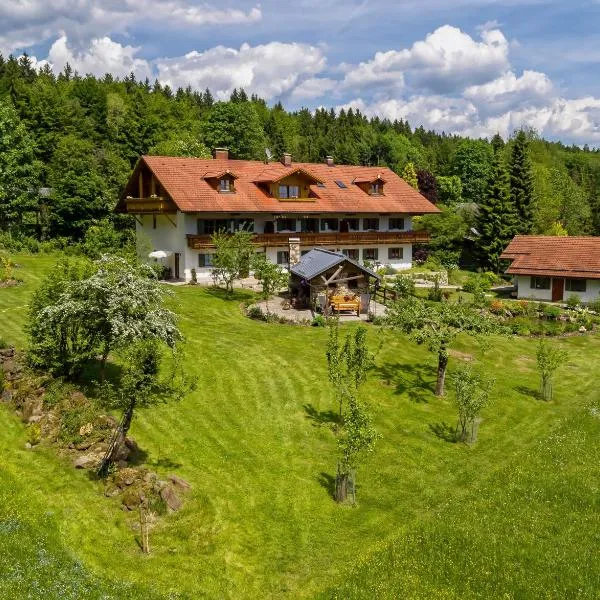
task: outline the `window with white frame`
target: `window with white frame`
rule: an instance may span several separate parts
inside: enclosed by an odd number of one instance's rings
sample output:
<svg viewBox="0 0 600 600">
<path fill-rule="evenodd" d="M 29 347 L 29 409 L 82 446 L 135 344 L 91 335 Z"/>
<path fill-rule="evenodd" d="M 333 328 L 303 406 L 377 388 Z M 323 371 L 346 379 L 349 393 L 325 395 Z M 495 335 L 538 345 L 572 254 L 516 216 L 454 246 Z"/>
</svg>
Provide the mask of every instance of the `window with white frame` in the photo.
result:
<svg viewBox="0 0 600 600">
<path fill-rule="evenodd" d="M 296 232 L 296 220 L 291 218 L 277 219 L 277 231 L 280 232 L 285 231 Z"/>
<path fill-rule="evenodd" d="M 403 250 L 405 250 L 401 247 L 391 247 L 389 248 L 388 249 L 388 259 L 403 259 Z"/>
<path fill-rule="evenodd" d="M 363 230 L 367 231 L 369 230 L 373 230 L 375 231 L 379 230 L 379 219 L 377 218 L 364 218 L 363 221 Z"/>
<path fill-rule="evenodd" d="M 232 191 L 231 179 L 226 177 L 220 179 L 219 184 L 219 192 L 228 192 Z"/>
<path fill-rule="evenodd" d="M 300 198 L 300 189 L 298 185 L 288 185 L 280 184 L 278 187 L 278 198 L 283 199 Z"/>
<path fill-rule="evenodd" d="M 213 267 L 214 265 L 214 261 L 215 253 L 200 253 L 198 256 L 198 265 L 200 268 Z"/>
<path fill-rule="evenodd" d="M 342 249 L 342 253 L 347 257 L 353 260 L 359 260 L 359 250 L 357 249 Z"/>
<path fill-rule="evenodd" d="M 289 263 L 289 251 L 278 251 L 277 254 L 277 264 L 279 265 L 283 265 L 287 266 Z"/>
<path fill-rule="evenodd" d="M 332 218 L 322 218 L 321 221 L 321 231 L 338 231 L 338 219 Z"/>
<path fill-rule="evenodd" d="M 392 230 L 404 230 L 405 228 L 405 219 L 403 218 L 398 218 L 394 217 L 389 219 L 389 229 Z"/>
<path fill-rule="evenodd" d="M 573 292 L 578 292 L 582 293 L 586 292 L 587 288 L 587 280 L 578 278 L 576 279 L 565 279 L 565 287 L 566 291 Z"/>
<path fill-rule="evenodd" d="M 382 192 L 383 185 L 378 181 L 370 184 L 369 189 L 369 194 L 372 195 L 380 195 Z"/>
<path fill-rule="evenodd" d="M 550 290 L 550 277 L 531 276 L 530 288 L 538 290 Z"/>
</svg>

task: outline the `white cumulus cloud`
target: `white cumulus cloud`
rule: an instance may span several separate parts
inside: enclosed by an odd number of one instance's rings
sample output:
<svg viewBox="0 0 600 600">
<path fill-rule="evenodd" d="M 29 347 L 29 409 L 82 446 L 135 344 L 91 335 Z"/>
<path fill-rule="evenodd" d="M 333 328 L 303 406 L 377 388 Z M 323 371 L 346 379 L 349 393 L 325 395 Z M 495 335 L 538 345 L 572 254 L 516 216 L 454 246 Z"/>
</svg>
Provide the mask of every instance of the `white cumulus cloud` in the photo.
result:
<svg viewBox="0 0 600 600">
<path fill-rule="evenodd" d="M 115 76 L 122 77 L 134 72 L 138 78 L 152 77 L 152 71 L 148 62 L 135 56 L 139 48 L 131 46 L 124 46 L 106 37 L 92 40 L 88 49 L 81 51 L 74 51 L 69 45 L 66 36 L 62 36 L 52 44 L 46 60 L 57 73 L 68 63 L 73 69 L 81 74 L 91 74 L 99 76 L 109 73 Z"/>
<path fill-rule="evenodd" d="M 307 44 L 271 42 L 267 44 L 252 46 L 244 44 L 238 49 L 219 46 L 201 52 L 193 51 L 181 57 L 160 59 L 155 62 L 159 80 L 173 88 L 191 86 L 197 89 L 210 88 L 218 99 L 228 98 L 234 88 L 244 88 L 246 92 L 258 94 L 261 98 L 270 99 L 290 92 L 305 79 L 310 78 L 325 68 L 326 60 L 321 49 Z"/>
<path fill-rule="evenodd" d="M 6 0 L 0 3 L 0 51 L 6 54 L 65 35 L 78 50 L 87 46 L 92 40 L 118 33 L 127 33 L 132 26 L 140 26 L 146 23 L 159 23 L 175 28 L 187 28 L 203 26 L 237 26 L 254 24 L 262 19 L 262 10 L 258 4 L 248 9 L 222 7 L 221 3 L 213 4 L 182 0 Z"/>
<path fill-rule="evenodd" d="M 411 48 L 376 53 L 373 59 L 361 63 L 353 68 L 345 65 L 346 74 L 343 84 L 352 89 L 382 85 L 394 88 L 401 88 L 405 84 L 413 89 L 417 89 L 434 93 L 451 93 L 462 89 L 466 86 L 485 83 L 501 75 L 509 66 L 508 53 L 510 44 L 499 29 L 483 30 L 480 35 L 482 41 L 477 41 L 456 27 L 445 25 L 427 35 L 425 39 L 415 42 Z"/>
</svg>

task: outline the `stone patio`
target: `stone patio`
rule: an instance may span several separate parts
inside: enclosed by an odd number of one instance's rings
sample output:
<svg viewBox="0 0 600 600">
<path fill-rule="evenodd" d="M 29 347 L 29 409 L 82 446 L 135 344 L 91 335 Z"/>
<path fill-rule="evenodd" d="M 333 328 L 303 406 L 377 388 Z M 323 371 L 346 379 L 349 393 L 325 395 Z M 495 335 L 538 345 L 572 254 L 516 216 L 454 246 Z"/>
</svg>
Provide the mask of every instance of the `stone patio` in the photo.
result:
<svg viewBox="0 0 600 600">
<path fill-rule="evenodd" d="M 272 297 L 268 303 L 268 308 L 270 313 L 291 321 L 301 322 L 312 321 L 313 316 L 318 313 L 314 313 L 309 309 L 296 309 L 292 308 L 284 310 L 282 307 L 284 300 L 280 297 Z M 349 312 L 342 312 L 340 315 L 340 321 L 344 322 L 357 321 L 367 322 L 368 318 L 368 314 L 362 314 L 358 316 Z M 380 317 L 385 315 L 386 309 L 384 305 L 376 301 L 372 300 L 370 304 L 370 310 L 375 316 Z M 267 301 L 261 300 L 255 304 L 264 312 L 267 313 Z"/>
</svg>

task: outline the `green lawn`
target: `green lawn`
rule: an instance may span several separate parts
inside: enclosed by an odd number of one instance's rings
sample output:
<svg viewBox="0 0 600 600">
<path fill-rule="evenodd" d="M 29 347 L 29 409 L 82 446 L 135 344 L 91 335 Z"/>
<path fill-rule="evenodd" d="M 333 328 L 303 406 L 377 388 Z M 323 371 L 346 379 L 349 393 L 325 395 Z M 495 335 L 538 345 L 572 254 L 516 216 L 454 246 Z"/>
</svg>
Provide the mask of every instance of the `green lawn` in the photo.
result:
<svg viewBox="0 0 600 600">
<path fill-rule="evenodd" d="M 600 338 L 588 336 L 560 340 L 570 357 L 555 385 L 556 402 L 536 401 L 535 341 L 523 339 L 496 339 L 485 353 L 465 339 L 450 366 L 470 355 L 497 379 L 495 402 L 485 411 L 478 442 L 473 448 L 446 442 L 443 434 L 456 423 L 451 398 L 439 400 L 431 394 L 436 370 L 432 356 L 402 337 L 388 338 L 365 387 L 382 438 L 370 462 L 358 474 L 358 507 L 338 507 L 329 495 L 336 462 L 336 447 L 328 419 L 335 408 L 326 378 L 323 329 L 266 324 L 245 319 L 238 310 L 242 295 L 230 302 L 204 288 L 179 287 L 174 299 L 187 340 L 187 366 L 197 376 L 198 390 L 181 402 L 139 412 L 131 432 L 147 455 L 146 464 L 161 473 L 177 473 L 193 485 L 183 510 L 167 518 L 151 534 L 152 555 L 143 557 L 135 543 L 134 519 L 121 511 L 117 501 L 102 497 L 100 486 L 56 457 L 51 449 L 24 450 L 25 429 L 3 406 L 0 412 L 0 555 L 15 552 L 21 577 L 4 578 L 0 567 L 0 597 L 135 597 L 149 591 L 164 596 L 178 591 L 183 597 L 238 598 L 292 597 L 385 598 L 595 598 L 600 588 L 599 434 L 600 418 L 590 407 L 599 407 Z M 23 345 L 27 298 L 52 258 L 19 257 L 24 286 L 0 290 L 0 337 Z M 53 586 L 44 560 L 65 576 L 62 592 Z M 374 327 L 368 332 L 374 349 L 378 346 L 379 334 Z"/>
</svg>

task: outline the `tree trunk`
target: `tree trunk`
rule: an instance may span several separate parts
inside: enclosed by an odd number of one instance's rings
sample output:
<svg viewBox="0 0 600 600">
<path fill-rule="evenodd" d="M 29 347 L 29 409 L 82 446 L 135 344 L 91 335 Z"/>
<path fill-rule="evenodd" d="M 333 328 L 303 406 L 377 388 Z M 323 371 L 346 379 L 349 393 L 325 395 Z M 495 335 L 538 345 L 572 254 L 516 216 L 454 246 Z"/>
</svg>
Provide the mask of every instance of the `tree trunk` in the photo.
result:
<svg viewBox="0 0 600 600">
<path fill-rule="evenodd" d="M 338 472 L 336 476 L 335 487 L 335 498 L 336 502 L 341 503 L 345 502 L 347 498 L 348 493 L 349 477 L 349 473 L 342 473 Z"/>
<path fill-rule="evenodd" d="M 131 425 L 133 417 L 136 404 L 136 398 L 132 397 L 129 405 L 126 410 L 125 417 L 123 422 L 122 431 L 123 439 L 125 439 L 127 435 Z"/>
<path fill-rule="evenodd" d="M 437 381 L 435 395 L 439 397 L 444 396 L 445 390 L 445 381 L 446 373 L 448 362 L 448 354 L 445 348 L 438 353 L 438 358 Z"/>
<path fill-rule="evenodd" d="M 133 396 L 124 414 L 121 429 L 113 447 L 107 462 L 109 465 L 115 462 L 115 457 L 117 456 L 122 444 L 124 444 L 131 426 L 132 421 L 136 404 L 136 400 Z"/>
<path fill-rule="evenodd" d="M 109 342 L 105 342 L 104 347 L 103 353 L 101 357 L 100 366 L 100 382 L 104 384 L 106 372 L 106 365 L 109 353 L 110 353 L 110 346 Z"/>
</svg>

